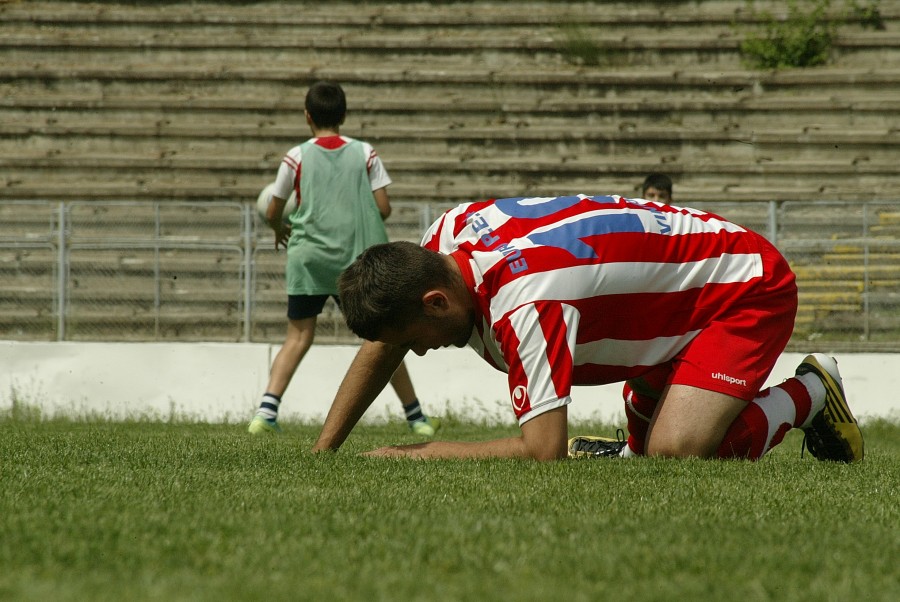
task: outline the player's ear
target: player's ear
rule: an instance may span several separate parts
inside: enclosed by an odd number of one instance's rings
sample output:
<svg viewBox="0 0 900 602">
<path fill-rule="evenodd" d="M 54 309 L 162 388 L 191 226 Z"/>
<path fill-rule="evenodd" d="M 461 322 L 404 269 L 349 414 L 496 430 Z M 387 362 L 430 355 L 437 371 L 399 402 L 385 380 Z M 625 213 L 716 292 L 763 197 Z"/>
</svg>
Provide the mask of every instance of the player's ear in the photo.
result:
<svg viewBox="0 0 900 602">
<path fill-rule="evenodd" d="M 448 296 L 444 291 L 437 289 L 433 289 L 425 292 L 422 297 L 423 308 L 426 316 L 439 316 L 446 312 L 449 308 L 450 304 Z"/>
</svg>

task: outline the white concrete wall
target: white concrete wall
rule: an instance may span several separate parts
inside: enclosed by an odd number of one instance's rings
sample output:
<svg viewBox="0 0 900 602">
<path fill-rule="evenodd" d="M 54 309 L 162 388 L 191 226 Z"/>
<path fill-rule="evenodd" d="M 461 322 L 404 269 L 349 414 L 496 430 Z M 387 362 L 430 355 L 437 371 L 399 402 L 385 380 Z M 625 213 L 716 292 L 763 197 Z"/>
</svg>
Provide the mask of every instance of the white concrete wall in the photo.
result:
<svg viewBox="0 0 900 602">
<path fill-rule="evenodd" d="M 279 347 L 262 344 L 93 343 L 26 343 L 0 341 L 0 412 L 11 408 L 14 399 L 40 409 L 45 416 L 100 414 L 114 419 L 147 416 L 167 418 L 174 413 L 179 417 L 216 422 L 243 422 L 249 420 L 265 386 L 269 363 Z M 422 358 L 409 354 L 408 366 L 421 401 L 429 414 L 442 415 L 450 411 L 468 418 L 515 423 L 507 399 L 505 375 L 492 369 L 468 349 L 450 349 L 431 352 Z M 285 396 L 282 411 L 283 419 L 322 421 L 357 347 L 316 345 L 305 358 Z M 900 354 L 841 354 L 838 358 L 852 407 L 859 419 L 876 416 L 900 418 Z M 576 387 L 569 411 L 572 422 L 595 419 L 624 423 L 618 384 L 600 387 Z M 364 419 L 371 422 L 401 416 L 399 401 L 389 387 L 373 404 Z M 802 354 L 785 354 L 776 366 L 770 385 L 791 376 Z"/>
</svg>

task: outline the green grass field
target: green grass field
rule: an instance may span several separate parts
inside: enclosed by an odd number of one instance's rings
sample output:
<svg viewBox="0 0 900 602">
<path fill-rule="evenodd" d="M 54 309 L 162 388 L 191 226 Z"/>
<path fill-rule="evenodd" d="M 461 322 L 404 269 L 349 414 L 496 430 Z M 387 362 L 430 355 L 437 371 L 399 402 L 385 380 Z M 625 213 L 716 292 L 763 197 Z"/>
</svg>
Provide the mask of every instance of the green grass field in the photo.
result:
<svg viewBox="0 0 900 602">
<path fill-rule="evenodd" d="M 868 459 L 850 467 L 801 458 L 797 432 L 762 462 L 640 459 L 567 461 L 545 464 L 522 461 L 428 461 L 369 459 L 355 453 L 385 444 L 414 441 L 401 423 L 358 428 L 339 454 L 309 454 L 318 427 L 289 424 L 280 438 L 253 439 L 238 425 L 43 421 L 7 418 L 0 421 L 0 600 L 741 600 L 900 600 L 900 424 L 878 420 L 865 425 Z M 517 428 L 451 423 L 442 434 L 446 438 L 475 439 L 509 435 Z"/>
</svg>

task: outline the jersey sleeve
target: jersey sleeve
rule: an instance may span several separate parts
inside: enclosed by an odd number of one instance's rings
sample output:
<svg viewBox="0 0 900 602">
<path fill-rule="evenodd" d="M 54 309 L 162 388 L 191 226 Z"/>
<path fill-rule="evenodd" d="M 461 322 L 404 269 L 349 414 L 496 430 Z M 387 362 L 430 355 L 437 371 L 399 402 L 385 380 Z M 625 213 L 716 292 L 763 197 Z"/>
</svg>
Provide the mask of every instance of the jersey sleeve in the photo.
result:
<svg viewBox="0 0 900 602">
<path fill-rule="evenodd" d="M 464 203 L 445 212 L 438 217 L 426 231 L 420 244 L 423 247 L 432 251 L 449 254 L 457 250 L 461 241 L 456 238 L 472 203 Z"/>
<path fill-rule="evenodd" d="M 299 146 L 291 149 L 284 157 L 279 167 L 272 193 L 273 195 L 286 200 L 289 199 L 292 192 L 297 191 L 299 197 L 299 180 L 301 169 L 301 151 Z"/>
<path fill-rule="evenodd" d="M 520 425 L 543 413 L 571 403 L 576 337 L 580 315 L 573 306 L 553 301 L 542 301 L 524 305 L 509 313 L 494 325 L 494 333 L 507 365 L 509 389 L 512 406 Z"/>
<path fill-rule="evenodd" d="M 375 191 L 390 185 L 392 181 L 380 158 L 370 144 L 366 142 L 362 142 L 363 148 L 367 158 L 367 169 L 371 186 L 371 190 Z"/>
</svg>

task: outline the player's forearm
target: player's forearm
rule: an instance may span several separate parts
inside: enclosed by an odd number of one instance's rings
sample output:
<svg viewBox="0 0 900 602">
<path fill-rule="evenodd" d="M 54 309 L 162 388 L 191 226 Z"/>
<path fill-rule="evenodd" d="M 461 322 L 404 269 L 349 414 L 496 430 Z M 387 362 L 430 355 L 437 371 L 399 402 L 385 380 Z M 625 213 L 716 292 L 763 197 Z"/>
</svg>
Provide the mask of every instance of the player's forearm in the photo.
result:
<svg viewBox="0 0 900 602">
<path fill-rule="evenodd" d="M 377 393 L 371 396 L 343 397 L 339 394 L 335 399 L 329 411 L 322 429 L 318 438 L 312 449 L 313 452 L 332 450 L 337 450 L 343 443 L 377 395 Z"/>
<path fill-rule="evenodd" d="M 446 458 L 518 458 L 545 461 L 564 459 L 567 455 L 567 409 L 565 405 L 543 413 L 521 425 L 523 436 L 478 442 L 464 442 L 438 441 L 412 445 L 385 447 L 368 452 L 366 455 L 377 457 Z"/>
<path fill-rule="evenodd" d="M 373 193 L 378 209 L 383 221 L 388 219 L 392 213 L 392 209 L 390 203 L 386 188 L 381 188 L 373 191 Z"/>
<path fill-rule="evenodd" d="M 266 220 L 269 226 L 278 233 L 283 226 L 283 212 L 286 205 L 286 200 L 273 195 L 271 201 L 266 210 Z"/>
<path fill-rule="evenodd" d="M 364 413 L 387 384 L 405 355 L 405 351 L 380 344 L 366 341 L 357 353 L 340 386 L 312 451 L 334 450 L 340 447 Z"/>
<path fill-rule="evenodd" d="M 354 381 L 348 382 L 346 377 L 330 408 L 321 432 L 311 451 L 336 450 L 341 446 L 355 426 L 386 384 L 387 378 L 379 386 L 375 383 L 361 383 Z"/>
<path fill-rule="evenodd" d="M 375 457 L 406 457 L 422 459 L 442 459 L 513 458 L 543 460 L 553 460 L 561 458 L 555 454 L 544 454 L 528 448 L 521 436 L 513 438 L 474 442 L 436 441 L 411 445 L 387 447 L 375 450 L 366 454 Z"/>
</svg>

